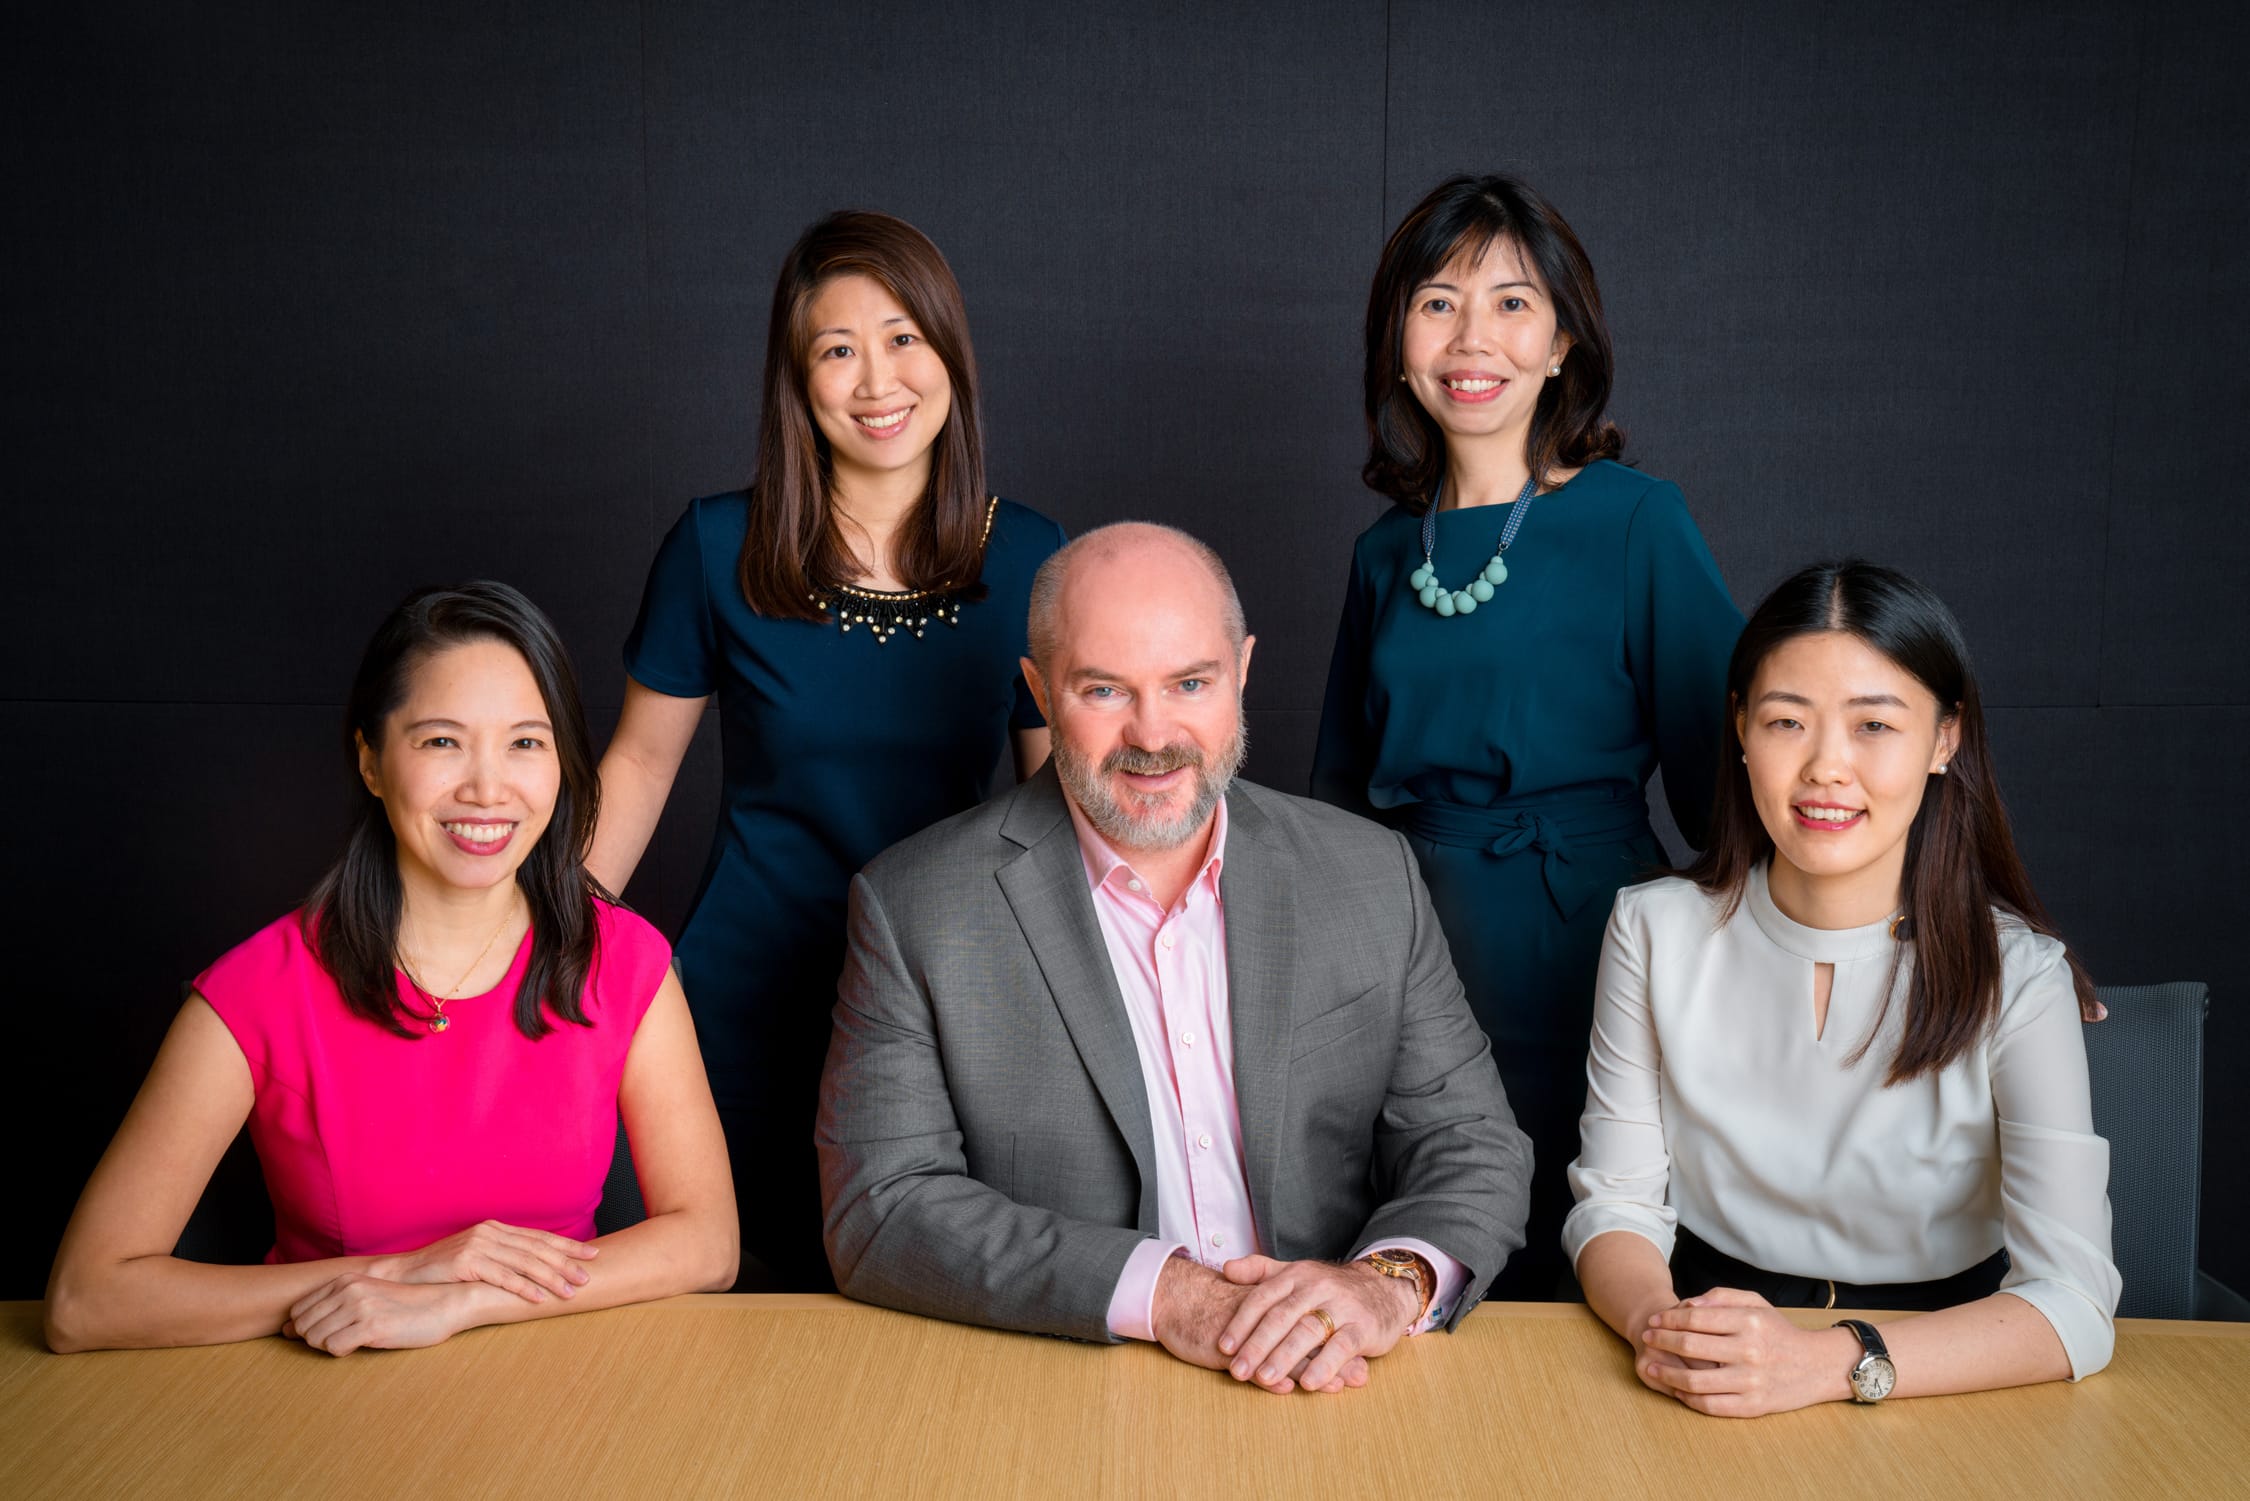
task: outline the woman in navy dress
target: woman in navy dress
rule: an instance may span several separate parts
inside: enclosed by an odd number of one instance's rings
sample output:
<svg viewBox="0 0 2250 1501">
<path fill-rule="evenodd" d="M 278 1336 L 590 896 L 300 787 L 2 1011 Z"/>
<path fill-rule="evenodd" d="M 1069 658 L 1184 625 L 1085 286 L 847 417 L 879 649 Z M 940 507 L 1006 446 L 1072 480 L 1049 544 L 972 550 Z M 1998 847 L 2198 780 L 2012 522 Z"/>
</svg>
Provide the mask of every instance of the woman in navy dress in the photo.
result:
<svg viewBox="0 0 2250 1501">
<path fill-rule="evenodd" d="M 699 891 L 675 952 L 728 1140 L 746 1264 L 742 1286 L 773 1290 L 829 1290 L 812 1132 L 853 873 L 888 845 L 984 799 L 1005 750 L 1025 776 L 1046 758 L 1048 734 L 1020 678 L 1031 577 L 1064 537 L 1053 521 L 986 493 L 975 368 L 960 291 L 937 247 L 909 225 L 884 215 L 848 211 L 812 225 L 787 257 L 772 304 L 758 460 L 749 489 L 695 500 L 661 544 L 625 654 L 628 682 L 621 721 L 601 766 L 604 805 L 588 868 L 613 891 L 622 889 L 642 856 L 706 703 L 718 699 L 723 763 L 722 809 Z"/>
<path fill-rule="evenodd" d="M 1571 1201 L 1561 1170 L 1576 1156 L 1595 974 L 1613 895 L 1665 863 L 1646 816 L 1644 785 L 1660 765 L 1673 814 L 1686 839 L 1701 843 L 1715 779 L 1725 668 L 1742 621 L 1676 487 L 1617 463 L 1623 436 L 1603 417 L 1612 379 L 1611 347 L 1591 266 L 1569 225 L 1528 186 L 1502 176 L 1458 177 L 1441 184 L 1403 220 L 1384 249 L 1367 310 L 1365 400 L 1372 445 L 1363 480 L 1394 503 L 1358 540 L 1328 683 L 1313 773 L 1314 795 L 1400 828 L 1415 849 L 1472 1008 L 1491 1039 L 1511 1103 L 1535 1150 L 1529 1241 L 1504 1270 L 1491 1296 L 1535 1300 L 1568 1291 L 1559 1233 Z"/>
</svg>

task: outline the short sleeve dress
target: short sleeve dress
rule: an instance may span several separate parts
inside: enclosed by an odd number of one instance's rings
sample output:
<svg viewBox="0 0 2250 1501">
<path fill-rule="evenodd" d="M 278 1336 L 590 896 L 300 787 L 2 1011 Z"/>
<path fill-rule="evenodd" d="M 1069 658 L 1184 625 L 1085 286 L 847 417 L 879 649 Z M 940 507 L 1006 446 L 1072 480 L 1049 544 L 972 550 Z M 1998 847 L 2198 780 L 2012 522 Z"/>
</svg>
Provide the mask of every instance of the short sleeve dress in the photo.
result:
<svg viewBox="0 0 2250 1501">
<path fill-rule="evenodd" d="M 1020 673 L 1031 579 L 1064 540 L 1060 527 L 1034 510 L 993 498 L 981 577 L 987 595 L 879 641 L 865 625 L 767 618 L 749 608 L 736 572 L 750 514 L 744 491 L 694 500 L 660 545 L 624 655 L 628 675 L 659 694 L 717 698 L 722 750 L 721 808 L 700 884 L 675 950 L 733 1163 L 744 1251 L 764 1263 L 775 1290 L 829 1290 L 812 1134 L 818 1088 L 842 960 L 849 879 L 882 849 L 987 797 L 1014 729 L 1044 725 Z"/>
<path fill-rule="evenodd" d="M 589 1027 L 557 1021 L 537 1040 L 516 1027 L 513 1006 L 532 948 L 527 932 L 507 973 L 492 991 L 447 1002 L 447 1030 L 402 1037 L 348 1010 L 295 914 L 278 920 L 220 958 L 193 982 L 242 1048 L 256 1091 L 248 1127 L 275 1211 L 276 1243 L 265 1259 L 274 1263 L 412 1251 L 489 1219 L 589 1240 L 616 1141 L 618 1088 L 633 1038 L 666 973 L 671 951 L 653 927 L 627 910 L 596 902 L 597 957 L 582 1003 Z M 403 972 L 396 977 L 403 1003 L 418 1014 L 426 1009 Z"/>
<path fill-rule="evenodd" d="M 1664 861 L 1647 819 L 1644 786 L 1660 765 L 1672 814 L 1691 843 L 1703 839 L 1723 730 L 1725 668 L 1743 622 L 1677 488 L 1621 464 L 1600 460 L 1533 502 L 1506 556 L 1508 576 L 1473 613 L 1445 618 L 1422 606 L 1407 580 L 1422 563 L 1417 514 L 1396 505 L 1358 538 L 1320 724 L 1312 782 L 1313 795 L 1399 828 L 1415 850 L 1473 1011 L 1490 1038 L 1516 1118 L 1533 1140 L 1535 1166 L 1528 1239 L 1491 1295 L 1518 1300 L 1553 1297 L 1567 1274 L 1559 1234 L 1571 1201 L 1561 1170 L 1575 1155 L 1596 969 L 1611 899 Z M 1514 503 L 1439 512 L 1433 558 L 1440 581 L 1463 588 L 1490 560 Z"/>
</svg>

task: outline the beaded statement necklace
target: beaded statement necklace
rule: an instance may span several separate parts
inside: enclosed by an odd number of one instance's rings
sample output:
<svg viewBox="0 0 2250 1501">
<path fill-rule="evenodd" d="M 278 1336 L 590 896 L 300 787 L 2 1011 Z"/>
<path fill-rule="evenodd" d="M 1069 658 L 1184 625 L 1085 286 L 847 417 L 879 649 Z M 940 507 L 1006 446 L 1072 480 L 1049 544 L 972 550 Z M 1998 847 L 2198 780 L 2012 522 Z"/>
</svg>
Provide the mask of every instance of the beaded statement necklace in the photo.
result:
<svg viewBox="0 0 2250 1501">
<path fill-rule="evenodd" d="M 1409 576 L 1409 585 L 1416 593 L 1420 603 L 1443 617 L 1468 614 L 1492 598 L 1496 587 L 1506 581 L 1508 572 L 1503 558 L 1527 515 L 1537 490 L 1537 477 L 1528 477 L 1515 500 L 1493 557 L 1463 590 L 1450 591 L 1438 582 L 1434 565 L 1435 518 L 1442 495 L 1442 481 L 1421 518 L 1420 543 L 1425 561 Z"/>
<path fill-rule="evenodd" d="M 919 640 L 932 618 L 957 627 L 960 617 L 962 585 L 931 590 L 891 591 L 866 590 L 846 585 L 831 585 L 825 594 L 817 592 L 807 597 L 837 618 L 842 633 L 851 633 L 855 625 L 864 627 L 880 646 L 904 629 Z M 979 551 L 987 545 L 1000 498 L 990 496 Z"/>
</svg>

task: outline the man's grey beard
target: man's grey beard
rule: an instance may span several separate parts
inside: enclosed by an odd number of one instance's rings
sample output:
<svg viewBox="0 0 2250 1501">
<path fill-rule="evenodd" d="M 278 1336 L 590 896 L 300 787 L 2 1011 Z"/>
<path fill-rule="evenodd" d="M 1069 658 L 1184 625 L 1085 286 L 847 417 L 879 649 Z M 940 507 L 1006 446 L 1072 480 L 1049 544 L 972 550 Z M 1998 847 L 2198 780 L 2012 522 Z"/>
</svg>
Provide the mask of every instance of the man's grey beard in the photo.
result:
<svg viewBox="0 0 2250 1501">
<path fill-rule="evenodd" d="M 1111 752 L 1097 768 L 1075 751 L 1059 733 L 1054 738 L 1052 752 L 1059 780 L 1072 800 L 1100 835 L 1116 848 L 1138 850 L 1174 850 L 1199 833 L 1244 763 L 1247 753 L 1246 716 L 1238 715 L 1236 731 L 1209 766 L 1194 743 L 1182 741 L 1154 753 L 1125 745 Z M 1153 801 L 1129 792 L 1122 801 L 1112 795 L 1107 777 L 1120 771 L 1143 775 L 1157 775 L 1183 767 L 1193 767 L 1197 793 L 1188 807 L 1173 818 L 1156 817 L 1132 806 Z"/>
</svg>

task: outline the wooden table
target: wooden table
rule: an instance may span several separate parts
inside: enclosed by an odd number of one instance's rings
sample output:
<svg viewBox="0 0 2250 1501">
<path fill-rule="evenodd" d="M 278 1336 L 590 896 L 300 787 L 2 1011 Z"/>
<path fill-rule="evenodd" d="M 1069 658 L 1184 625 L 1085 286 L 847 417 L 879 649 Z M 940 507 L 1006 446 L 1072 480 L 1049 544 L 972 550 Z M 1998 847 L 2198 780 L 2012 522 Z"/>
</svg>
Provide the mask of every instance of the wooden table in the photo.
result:
<svg viewBox="0 0 2250 1501">
<path fill-rule="evenodd" d="M 888 1496 L 1433 1498 L 1501 1495 L 1674 1498 L 2243 1496 L 2250 1493 L 2250 1326 L 2124 1320 L 2113 1365 L 2089 1382 L 1859 1408 L 1844 1403 L 1746 1422 L 1705 1418 L 1639 1386 L 1616 1340 L 1580 1305 L 1485 1305 L 1455 1335 L 1425 1337 L 1377 1364 L 1369 1387 L 1337 1397 L 1265 1395 L 1142 1346 L 1103 1348 L 947 1325 L 821 1296 L 703 1296 L 467 1334 L 426 1352 L 364 1352 L 339 1361 L 277 1338 L 217 1348 L 50 1356 L 39 1341 L 39 1304 L 0 1303 L 0 1497 L 99 1496 Z"/>
</svg>

